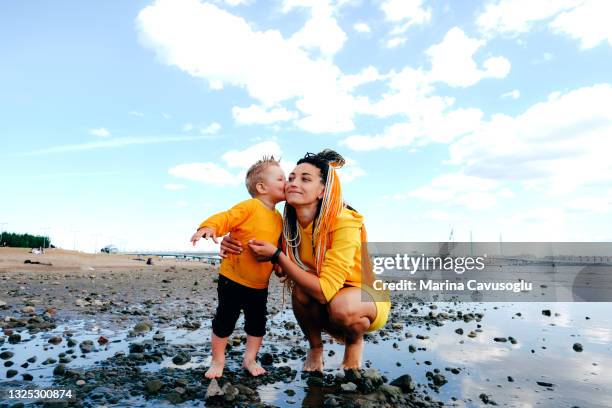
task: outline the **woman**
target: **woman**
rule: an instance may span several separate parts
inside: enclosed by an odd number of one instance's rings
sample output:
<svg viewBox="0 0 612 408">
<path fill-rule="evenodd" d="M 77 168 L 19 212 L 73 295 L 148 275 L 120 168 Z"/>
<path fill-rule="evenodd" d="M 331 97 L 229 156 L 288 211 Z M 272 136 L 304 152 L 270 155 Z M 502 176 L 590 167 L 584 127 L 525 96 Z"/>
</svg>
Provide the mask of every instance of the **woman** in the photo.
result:
<svg viewBox="0 0 612 408">
<path fill-rule="evenodd" d="M 360 368 L 364 343 L 363 336 L 365 332 L 380 329 L 386 322 L 390 308 L 388 294 L 382 294 L 372 289 L 373 275 L 370 267 L 362 268 L 362 253 L 364 257 L 364 265 L 369 266 L 365 244 L 365 229 L 362 216 L 342 202 L 341 186 L 335 169 L 341 167 L 345 162 L 341 155 L 331 150 L 325 150 L 317 154 L 308 154 L 298 161 L 285 186 L 286 200 L 283 229 L 284 253 L 267 242 L 256 240 L 249 241 L 249 248 L 262 260 L 271 260 L 282 268 L 282 273 L 292 281 L 292 303 L 295 316 L 309 343 L 310 347 L 304 366 L 304 371 L 323 371 L 323 354 L 322 331 L 326 331 L 340 341 L 346 343 L 342 367 L 346 369 Z M 223 251 L 240 253 L 239 243 L 226 238 L 222 244 Z"/>
</svg>

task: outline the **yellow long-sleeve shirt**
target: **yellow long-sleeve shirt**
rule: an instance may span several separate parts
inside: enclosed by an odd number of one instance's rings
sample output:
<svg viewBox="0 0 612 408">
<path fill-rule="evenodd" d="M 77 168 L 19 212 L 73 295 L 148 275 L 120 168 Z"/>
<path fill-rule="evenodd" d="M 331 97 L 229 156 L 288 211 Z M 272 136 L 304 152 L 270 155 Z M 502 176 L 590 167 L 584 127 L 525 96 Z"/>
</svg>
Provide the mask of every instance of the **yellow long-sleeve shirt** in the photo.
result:
<svg viewBox="0 0 612 408">
<path fill-rule="evenodd" d="M 332 239 L 331 246 L 327 249 L 319 277 L 321 289 L 328 303 L 340 289 L 345 286 L 361 287 L 362 276 L 361 251 L 361 229 L 363 225 L 363 216 L 358 213 L 347 208 L 343 208 L 337 219 L 332 231 Z M 300 260 L 313 271 L 316 270 L 312 244 L 313 240 L 312 222 L 305 228 L 300 227 L 302 236 L 299 250 Z"/>
<path fill-rule="evenodd" d="M 268 262 L 258 262 L 253 254 L 248 248 L 248 240 L 255 239 L 269 242 L 276 246 L 282 231 L 282 216 L 276 209 L 272 210 L 265 206 L 260 200 L 253 198 L 239 203 L 230 209 L 212 216 L 201 223 L 199 228 L 206 227 L 213 228 L 219 237 L 231 232 L 233 238 L 239 240 L 245 249 L 241 255 L 230 254 L 222 261 L 219 273 L 231 280 L 248 287 L 256 289 L 262 289 L 268 287 L 269 280 L 272 270 L 272 264 Z"/>
</svg>

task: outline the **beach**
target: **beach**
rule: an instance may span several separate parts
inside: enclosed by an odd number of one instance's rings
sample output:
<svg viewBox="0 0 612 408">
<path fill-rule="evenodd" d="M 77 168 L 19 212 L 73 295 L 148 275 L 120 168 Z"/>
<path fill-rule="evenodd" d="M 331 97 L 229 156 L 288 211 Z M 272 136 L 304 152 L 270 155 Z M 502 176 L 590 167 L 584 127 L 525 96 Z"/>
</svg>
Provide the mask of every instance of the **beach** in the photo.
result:
<svg viewBox="0 0 612 408">
<path fill-rule="evenodd" d="M 8 390 L 53 388 L 74 390 L 74 398 L 60 402 L 68 406 L 167 406 L 179 404 L 206 406 L 459 406 L 612 406 L 612 323 L 607 303 L 424 303 L 394 294 L 391 316 L 384 329 L 366 336 L 363 371 L 345 372 L 339 370 L 343 347 L 325 336 L 325 370 L 323 375 L 306 375 L 300 371 L 307 345 L 291 311 L 289 294 L 274 276 L 271 280 L 268 304 L 268 330 L 259 358 L 268 373 L 260 378 L 252 378 L 239 368 L 246 338 L 240 319 L 230 341 L 224 377 L 215 382 L 202 377 L 210 361 L 209 353 L 210 325 L 216 306 L 217 267 L 196 261 L 152 258 L 152 265 L 147 265 L 146 258 L 117 254 L 87 254 L 50 248 L 44 255 L 30 254 L 27 249 L 0 248 L 0 363 L 0 405 L 10 406 L 21 401 L 9 398 Z"/>
</svg>

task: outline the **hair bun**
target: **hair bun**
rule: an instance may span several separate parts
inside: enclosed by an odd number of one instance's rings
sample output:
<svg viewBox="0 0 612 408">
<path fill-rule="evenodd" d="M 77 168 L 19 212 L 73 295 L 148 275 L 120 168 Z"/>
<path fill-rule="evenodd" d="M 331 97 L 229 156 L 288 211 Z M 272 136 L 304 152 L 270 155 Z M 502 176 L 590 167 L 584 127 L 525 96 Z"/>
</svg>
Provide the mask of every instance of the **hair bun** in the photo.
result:
<svg viewBox="0 0 612 408">
<path fill-rule="evenodd" d="M 329 149 L 324 149 L 324 150 L 316 154 L 318 158 L 328 163 L 332 167 L 337 169 L 342 167 L 346 162 L 343 156 L 333 150 Z"/>
</svg>

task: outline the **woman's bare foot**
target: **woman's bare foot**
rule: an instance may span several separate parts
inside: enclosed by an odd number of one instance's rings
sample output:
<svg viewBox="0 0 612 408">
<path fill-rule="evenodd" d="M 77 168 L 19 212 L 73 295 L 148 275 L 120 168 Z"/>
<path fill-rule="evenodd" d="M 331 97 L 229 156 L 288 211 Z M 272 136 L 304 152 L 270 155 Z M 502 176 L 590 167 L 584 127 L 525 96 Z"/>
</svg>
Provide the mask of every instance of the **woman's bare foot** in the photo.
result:
<svg viewBox="0 0 612 408">
<path fill-rule="evenodd" d="M 243 362 L 242 367 L 248 371 L 252 376 L 258 376 L 262 375 L 266 373 L 266 370 L 259 365 L 255 360 L 246 360 L 244 361 Z"/>
<path fill-rule="evenodd" d="M 364 344 L 363 336 L 361 336 L 356 340 L 351 342 L 347 342 L 345 346 L 345 351 L 343 360 L 342 364 L 342 368 L 346 370 L 353 369 L 359 369 L 361 366 L 361 361 Z"/>
<path fill-rule="evenodd" d="M 307 354 L 305 362 L 304 361 L 303 371 L 310 372 L 316 372 L 314 371 L 322 372 L 324 367 L 323 360 L 323 346 L 317 346 L 319 347 L 310 348 Z"/>
<path fill-rule="evenodd" d="M 224 368 L 224 361 L 212 361 L 210 368 L 206 371 L 205 376 L 205 377 L 209 379 L 218 378 L 222 376 Z"/>
</svg>

